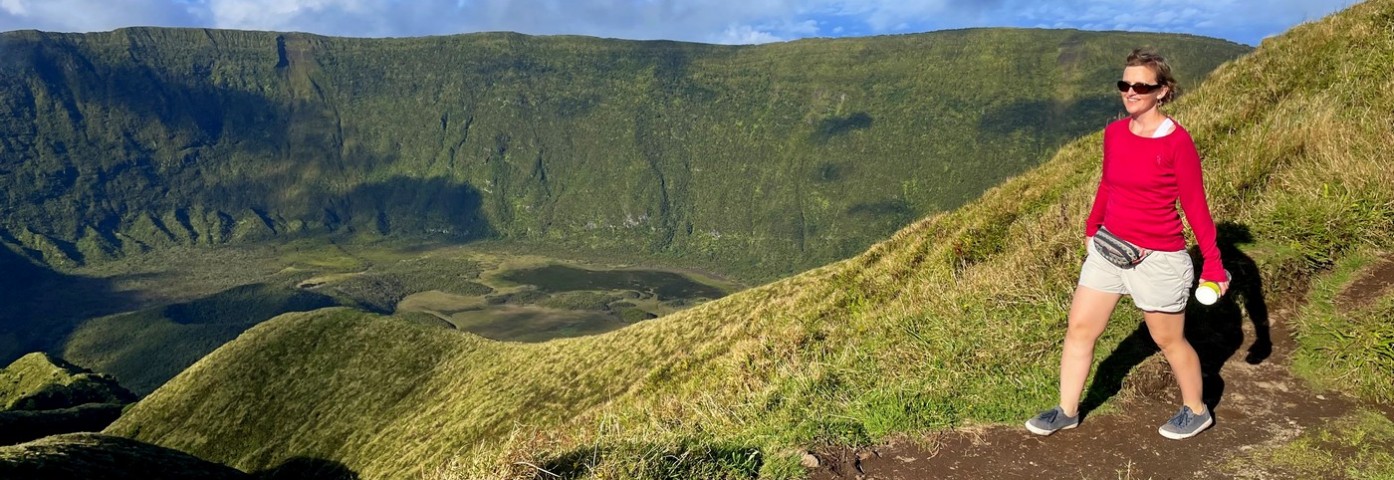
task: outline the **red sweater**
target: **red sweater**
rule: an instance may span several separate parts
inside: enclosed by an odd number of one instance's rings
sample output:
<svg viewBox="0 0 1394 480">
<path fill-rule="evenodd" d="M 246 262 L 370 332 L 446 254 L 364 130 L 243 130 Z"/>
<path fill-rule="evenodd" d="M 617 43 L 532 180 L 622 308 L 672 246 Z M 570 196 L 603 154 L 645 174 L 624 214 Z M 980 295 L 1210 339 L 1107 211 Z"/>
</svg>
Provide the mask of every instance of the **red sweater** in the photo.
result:
<svg viewBox="0 0 1394 480">
<path fill-rule="evenodd" d="M 1117 236 L 1143 248 L 1160 251 L 1177 251 L 1186 249 L 1181 220 L 1176 209 L 1178 199 L 1198 243 L 1204 262 L 1200 278 L 1213 281 L 1227 281 L 1216 242 L 1216 229 L 1207 204 L 1199 157 L 1191 136 L 1178 123 L 1172 132 L 1160 138 L 1140 137 L 1129 130 L 1130 117 L 1108 124 L 1104 133 L 1104 151 L 1101 180 L 1086 226 L 1086 236 L 1093 236 L 1102 225 Z"/>
</svg>

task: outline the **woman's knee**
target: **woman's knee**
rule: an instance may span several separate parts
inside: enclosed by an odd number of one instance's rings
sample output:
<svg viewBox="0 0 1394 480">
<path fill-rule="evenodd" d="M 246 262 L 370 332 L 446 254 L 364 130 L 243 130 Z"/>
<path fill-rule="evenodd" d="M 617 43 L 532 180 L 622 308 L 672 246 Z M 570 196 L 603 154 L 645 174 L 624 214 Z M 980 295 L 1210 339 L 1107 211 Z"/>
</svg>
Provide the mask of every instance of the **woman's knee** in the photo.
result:
<svg viewBox="0 0 1394 480">
<path fill-rule="evenodd" d="M 1185 342 L 1184 336 L 1179 334 L 1167 333 L 1160 334 L 1153 332 L 1151 337 L 1158 348 L 1165 350 L 1179 346 Z"/>
<path fill-rule="evenodd" d="M 1145 318 L 1150 336 L 1158 347 L 1164 350 L 1187 344 L 1184 335 L 1184 316 L 1180 314 L 1167 314 L 1147 312 Z"/>
<path fill-rule="evenodd" d="M 1168 332 L 1161 332 L 1151 331 L 1151 337 L 1158 348 L 1164 352 L 1179 349 L 1187 349 L 1191 348 L 1182 331 Z"/>
<path fill-rule="evenodd" d="M 1066 340 L 1072 342 L 1087 342 L 1091 344 L 1097 340 L 1101 335 L 1105 328 L 1106 324 L 1098 324 L 1101 322 L 1079 321 L 1071 319 L 1068 326 L 1066 336 Z"/>
</svg>

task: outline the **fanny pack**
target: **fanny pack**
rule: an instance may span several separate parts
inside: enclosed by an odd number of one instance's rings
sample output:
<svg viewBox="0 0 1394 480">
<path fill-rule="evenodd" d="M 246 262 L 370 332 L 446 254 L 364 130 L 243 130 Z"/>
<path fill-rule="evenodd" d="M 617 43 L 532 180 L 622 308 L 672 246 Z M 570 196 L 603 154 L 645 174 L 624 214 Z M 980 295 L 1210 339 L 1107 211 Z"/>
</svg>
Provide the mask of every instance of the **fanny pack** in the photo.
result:
<svg viewBox="0 0 1394 480">
<path fill-rule="evenodd" d="M 1101 227 L 1093 237 L 1093 247 L 1098 253 L 1111 263 L 1122 268 L 1129 268 L 1141 262 L 1151 251 L 1132 244 L 1112 234 L 1105 229 Z"/>
</svg>

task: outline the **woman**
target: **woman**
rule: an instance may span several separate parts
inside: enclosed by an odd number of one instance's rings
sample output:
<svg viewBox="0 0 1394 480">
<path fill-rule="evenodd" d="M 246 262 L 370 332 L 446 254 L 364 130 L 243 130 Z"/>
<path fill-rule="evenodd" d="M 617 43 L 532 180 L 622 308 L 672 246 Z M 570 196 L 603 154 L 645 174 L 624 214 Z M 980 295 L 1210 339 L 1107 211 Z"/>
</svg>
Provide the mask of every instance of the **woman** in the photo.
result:
<svg viewBox="0 0 1394 480">
<path fill-rule="evenodd" d="M 1071 305 L 1061 362 L 1060 405 L 1026 422 L 1028 430 L 1041 436 L 1078 426 L 1080 397 L 1093 360 L 1094 346 L 1121 296 L 1127 294 L 1142 311 L 1149 332 L 1170 365 L 1181 391 L 1183 406 L 1175 416 L 1159 428 L 1159 433 L 1170 439 L 1190 438 L 1214 423 L 1203 399 L 1199 356 L 1183 336 L 1184 309 L 1193 279 L 1192 263 L 1185 249 L 1182 223 L 1175 207 L 1178 198 L 1197 241 L 1205 263 L 1200 278 L 1219 284 L 1222 296 L 1229 286 L 1216 243 L 1216 230 L 1205 198 L 1199 157 L 1190 135 L 1159 109 L 1177 95 L 1176 81 L 1163 57 L 1141 48 L 1129 56 L 1118 87 L 1128 116 L 1105 127 L 1103 173 L 1085 229 L 1088 252 Z M 1120 244 L 1120 240 L 1137 247 L 1142 260 L 1118 266 L 1100 252 Z"/>
</svg>

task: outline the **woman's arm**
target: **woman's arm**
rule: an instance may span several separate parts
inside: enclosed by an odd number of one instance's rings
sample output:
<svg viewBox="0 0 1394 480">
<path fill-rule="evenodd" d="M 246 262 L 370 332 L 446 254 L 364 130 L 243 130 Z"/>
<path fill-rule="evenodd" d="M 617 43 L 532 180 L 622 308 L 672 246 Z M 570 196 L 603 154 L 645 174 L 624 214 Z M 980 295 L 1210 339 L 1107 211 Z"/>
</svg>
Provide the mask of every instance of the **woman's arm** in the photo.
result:
<svg viewBox="0 0 1394 480">
<path fill-rule="evenodd" d="M 1181 207 L 1196 238 L 1204 263 L 1200 279 L 1217 282 L 1228 282 L 1216 240 L 1217 232 L 1209 209 L 1205 191 L 1200 159 L 1192 139 L 1188 135 L 1184 135 L 1177 146 L 1174 166 L 1178 185 Z"/>
<path fill-rule="evenodd" d="M 1108 199 L 1107 191 L 1101 178 L 1100 183 L 1096 192 L 1093 205 L 1086 223 L 1085 237 L 1093 237 L 1103 224 L 1104 212 Z"/>
<path fill-rule="evenodd" d="M 1104 214 L 1108 200 L 1108 192 L 1104 185 L 1104 176 L 1102 172 L 1107 168 L 1108 163 L 1107 154 L 1105 153 L 1101 165 L 1101 175 L 1099 184 L 1096 192 L 1091 210 L 1086 223 L 1085 238 L 1092 238 L 1103 224 L 1104 218 Z M 1105 129 L 1104 136 L 1104 153 L 1107 152 L 1107 141 L 1108 136 L 1107 129 Z"/>
</svg>

